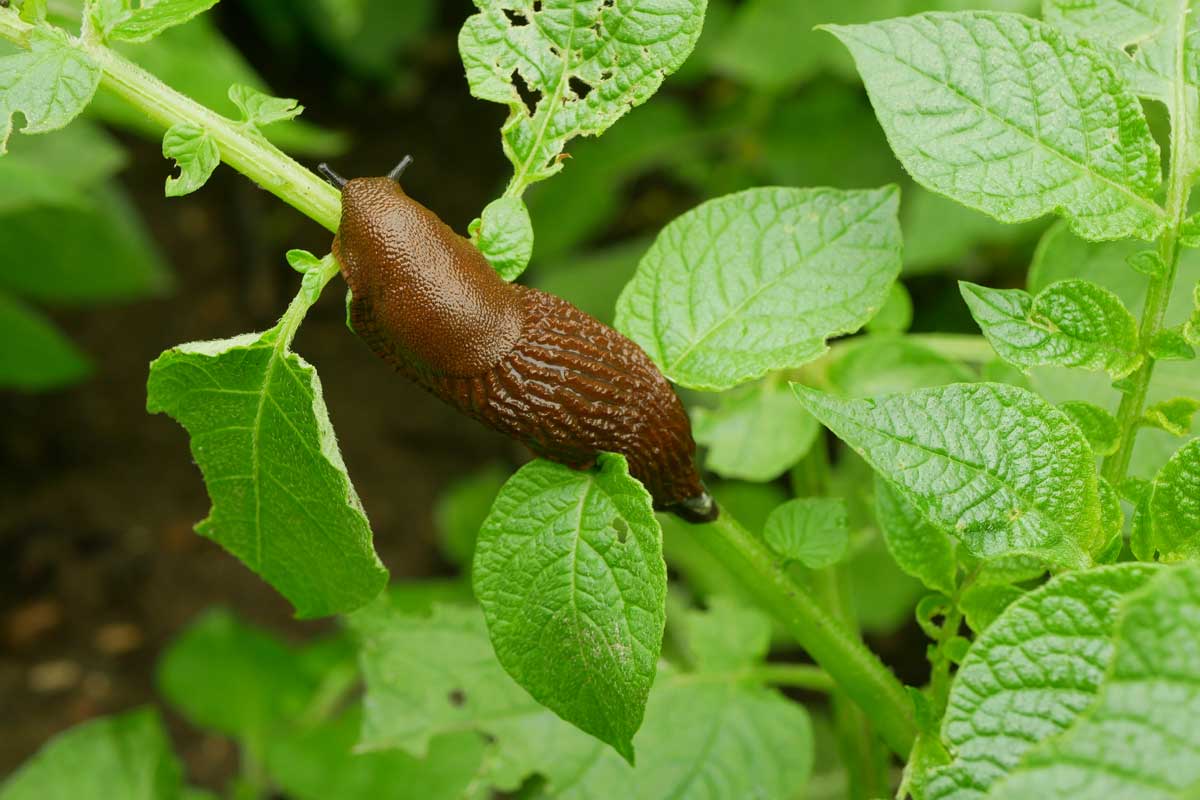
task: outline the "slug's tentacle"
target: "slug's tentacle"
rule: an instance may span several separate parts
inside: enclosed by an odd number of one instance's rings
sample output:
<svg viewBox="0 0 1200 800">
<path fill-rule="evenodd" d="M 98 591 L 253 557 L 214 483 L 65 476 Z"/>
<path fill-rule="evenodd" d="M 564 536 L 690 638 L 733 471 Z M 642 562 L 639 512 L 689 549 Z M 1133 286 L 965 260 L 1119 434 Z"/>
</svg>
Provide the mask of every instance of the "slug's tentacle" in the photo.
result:
<svg viewBox="0 0 1200 800">
<path fill-rule="evenodd" d="M 326 163 L 321 162 L 317 168 L 318 172 L 332 185 L 340 190 L 345 188 L 348 181 L 334 170 Z"/>
<path fill-rule="evenodd" d="M 407 153 L 398 164 L 389 172 L 387 177 L 394 182 L 398 182 L 400 178 L 413 161 L 413 157 Z"/>
</svg>

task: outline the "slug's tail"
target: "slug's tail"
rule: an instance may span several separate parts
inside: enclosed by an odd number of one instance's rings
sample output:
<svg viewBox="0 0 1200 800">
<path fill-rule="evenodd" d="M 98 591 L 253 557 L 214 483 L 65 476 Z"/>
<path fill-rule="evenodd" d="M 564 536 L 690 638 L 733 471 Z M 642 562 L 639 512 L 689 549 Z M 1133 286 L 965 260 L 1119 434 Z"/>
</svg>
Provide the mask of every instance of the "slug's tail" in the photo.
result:
<svg viewBox="0 0 1200 800">
<path fill-rule="evenodd" d="M 719 515 L 719 509 L 713 498 L 706 491 L 700 494 L 671 505 L 667 509 L 687 522 L 698 524 L 711 522 L 717 519 Z"/>
</svg>

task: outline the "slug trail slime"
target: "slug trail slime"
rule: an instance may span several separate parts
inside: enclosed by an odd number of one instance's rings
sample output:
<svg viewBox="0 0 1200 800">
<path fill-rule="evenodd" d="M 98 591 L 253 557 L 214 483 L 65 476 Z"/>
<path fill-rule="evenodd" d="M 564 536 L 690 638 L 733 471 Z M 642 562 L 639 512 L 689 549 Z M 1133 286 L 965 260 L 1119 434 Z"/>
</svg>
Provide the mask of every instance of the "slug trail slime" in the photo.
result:
<svg viewBox="0 0 1200 800">
<path fill-rule="evenodd" d="M 644 484 L 658 506 L 696 523 L 716 519 L 718 509 L 703 486 L 694 462 L 695 446 L 686 412 L 667 380 L 637 344 L 562 299 L 536 289 L 505 282 L 476 247 L 403 191 L 397 179 L 411 160 L 407 158 L 386 177 L 345 180 L 324 165 L 320 169 L 342 192 L 342 218 L 332 249 L 351 292 L 350 319 L 354 330 L 376 354 L 439 398 L 486 425 L 524 443 L 537 455 L 581 470 L 592 466 L 601 451 L 625 455 L 632 475 Z"/>
</svg>

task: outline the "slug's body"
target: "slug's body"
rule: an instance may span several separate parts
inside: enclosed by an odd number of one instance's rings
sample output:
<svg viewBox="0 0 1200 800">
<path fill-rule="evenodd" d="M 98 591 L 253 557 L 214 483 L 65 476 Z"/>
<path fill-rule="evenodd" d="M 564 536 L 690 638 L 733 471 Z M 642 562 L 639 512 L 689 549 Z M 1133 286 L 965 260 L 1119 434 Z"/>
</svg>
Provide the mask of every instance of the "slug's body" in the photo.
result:
<svg viewBox="0 0 1200 800">
<path fill-rule="evenodd" d="M 366 178 L 344 182 L 342 220 L 332 249 L 351 291 L 350 317 L 353 328 L 379 356 L 432 393 L 475 419 L 526 444 L 535 454 L 580 469 L 592 466 L 601 451 L 624 454 L 632 474 L 646 486 L 658 508 L 668 508 L 695 522 L 716 518 L 716 507 L 704 489 L 694 463 L 695 446 L 685 410 L 665 378 L 637 344 L 556 296 L 502 280 L 475 246 L 445 225 L 435 214 L 407 196 L 392 178 Z"/>
</svg>

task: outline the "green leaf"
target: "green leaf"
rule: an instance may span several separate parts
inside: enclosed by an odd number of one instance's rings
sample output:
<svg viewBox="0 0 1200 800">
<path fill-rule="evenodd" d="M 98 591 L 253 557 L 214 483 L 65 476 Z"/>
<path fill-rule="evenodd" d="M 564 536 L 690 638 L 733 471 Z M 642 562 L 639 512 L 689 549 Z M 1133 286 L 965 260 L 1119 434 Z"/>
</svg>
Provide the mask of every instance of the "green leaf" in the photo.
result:
<svg viewBox="0 0 1200 800">
<path fill-rule="evenodd" d="M 1115 650 L 1094 703 L 1060 736 L 1040 741 L 988 797 L 1012 800 L 1034 797 L 1065 800 L 1083 797 L 1125 797 L 1152 800 L 1195 797 L 1200 781 L 1200 743 L 1195 734 L 1196 709 L 1200 706 L 1200 568 L 1193 564 L 1162 571 L 1139 591 L 1130 594 L 1124 602 L 1111 647 Z"/>
<path fill-rule="evenodd" d="M 1153 483 L 1147 506 L 1151 552 L 1156 549 L 1163 561 L 1173 561 L 1200 558 L 1200 439 L 1196 439 L 1181 447 L 1161 470 Z"/>
<path fill-rule="evenodd" d="M 0 291 L 0 387 L 28 391 L 44 391 L 61 387 L 81 380 L 89 374 L 92 368 L 89 361 L 53 323 L 40 313 Z"/>
<path fill-rule="evenodd" d="M 24 298 L 61 305 L 102 302 L 118 302 L 162 294 L 171 287 L 171 277 L 136 212 L 123 193 L 113 187 L 100 186 L 87 192 L 85 205 L 50 208 L 32 208 L 6 215 L 0 225 L 0 250 L 11 264 L 37 264 L 37 269 L 0 269 L 0 288 Z"/>
<path fill-rule="evenodd" d="M 671 380 L 692 388 L 721 391 L 774 370 L 797 367 L 825 353 L 827 337 L 857 330 L 880 309 L 900 268 L 900 233 L 897 220 L 898 190 L 889 187 L 870 191 L 840 191 L 829 189 L 753 189 L 709 201 L 673 221 L 662 231 L 618 302 L 616 326 L 643 348 Z"/>
<path fill-rule="evenodd" d="M 904 337 L 867 336 L 853 340 L 844 348 L 839 348 L 830 365 L 827 378 L 832 387 L 842 394 L 853 397 L 869 396 L 975 380 L 974 374 L 963 365 Z"/>
<path fill-rule="evenodd" d="M 238 107 L 245 122 L 257 128 L 261 128 L 274 123 L 296 119 L 305 109 L 294 99 L 274 97 L 243 84 L 233 84 L 228 91 L 229 99 Z"/>
<path fill-rule="evenodd" d="M 373 800 L 401 795 L 426 800 L 460 800 L 477 795 L 471 793 L 483 770 L 486 746 L 481 736 L 471 731 L 441 735 L 432 739 L 427 757 L 419 759 L 401 750 L 394 749 L 364 753 L 354 752 L 362 715 L 361 707 L 355 706 L 334 719 L 312 727 L 285 731 L 271 737 L 264 764 L 276 784 L 295 800 Z"/>
<path fill-rule="evenodd" d="M 1158 403 L 1148 407 L 1143 412 L 1141 423 L 1146 425 L 1163 430 L 1175 436 L 1186 437 L 1190 435 L 1193 417 L 1200 408 L 1200 400 L 1187 397 L 1180 397 Z"/>
<path fill-rule="evenodd" d="M 480 219 L 474 221 L 469 228 L 471 238 L 496 271 L 507 281 L 513 281 L 523 273 L 532 255 L 534 242 L 534 233 L 528 209 L 519 197 L 502 197 L 488 204 L 484 209 Z"/>
<path fill-rule="evenodd" d="M 216 141 L 201 127 L 188 123 L 178 123 L 168 130 L 163 139 L 163 157 L 175 160 L 180 169 L 180 177 L 167 177 L 165 188 L 166 197 L 176 197 L 186 195 L 202 187 L 208 180 L 220 162 L 220 153 Z"/>
<path fill-rule="evenodd" d="M 634 741 L 640 757 L 634 769 L 611 750 L 538 705 L 506 675 L 492 653 L 481 613 L 471 608 L 435 608 L 431 618 L 406 617 L 381 601 L 353 614 L 350 621 L 362 643 L 361 657 L 367 684 L 363 734 L 359 749 L 422 748 L 442 731 L 476 730 L 495 739 L 488 773 L 480 782 L 511 793 L 533 772 L 545 777 L 544 795 L 564 800 L 613 797 L 654 800 L 673 795 L 708 800 L 730 797 L 789 797 L 801 790 L 812 768 L 812 734 L 804 709 L 748 679 L 743 668 L 758 660 L 764 650 L 762 614 L 751 609 L 715 600 L 709 613 L 688 612 L 683 621 L 699 671 L 693 674 L 662 670 L 650 695 L 645 722 Z"/>
<path fill-rule="evenodd" d="M 1117 626 L 1121 601 L 1150 581 L 1156 570 L 1146 565 L 1127 564 L 1065 574 L 1013 602 L 973 643 L 953 682 L 942 727 L 943 740 L 956 759 L 948 766 L 934 771 L 923 788 L 926 800 L 981 798 L 1037 744 L 1065 730 L 1094 701 L 1113 653 L 1112 635 Z"/>
<path fill-rule="evenodd" d="M 508 470 L 492 464 L 483 470 L 457 480 L 444 490 L 437 500 L 434 509 L 434 518 L 439 537 L 440 549 L 452 563 L 465 567 L 472 562 L 477 537 L 497 496 L 510 474 Z"/>
<path fill-rule="evenodd" d="M 1136 321 L 1115 294 L 1095 284 L 1082 280 L 1065 280 L 1049 285 L 1035 296 L 1021 290 L 998 290 L 960 281 L 960 290 L 976 321 L 998 354 L 1006 361 L 1022 369 L 1038 366 L 1054 365 L 1106 371 L 1114 378 L 1121 378 L 1135 370 L 1141 362 Z"/>
<path fill-rule="evenodd" d="M 34 137 L 21 137 L 10 142 L 10 152 L 0 160 L 0 213 L 26 210 L 36 206 L 62 206 L 87 207 L 88 201 L 86 190 L 111 176 L 124 166 L 126 159 L 123 149 L 104 129 L 85 120 L 77 119 L 65 129 Z"/>
<path fill-rule="evenodd" d="M 717 408 L 695 408 L 693 412 L 693 431 L 696 441 L 707 448 L 705 467 L 723 477 L 762 482 L 773 480 L 785 472 L 809 451 L 819 431 L 817 421 L 800 406 L 785 383 L 769 378 L 721 394 Z"/>
<path fill-rule="evenodd" d="M 1104 533 L 1103 538 L 1105 543 L 1096 555 L 1096 563 L 1101 564 L 1112 564 L 1118 561 L 1125 544 L 1124 533 L 1125 517 L 1119 494 L 1105 478 L 1101 477 L 1098 481 L 1098 486 L 1101 505 L 1102 527 Z"/>
<path fill-rule="evenodd" d="M 104 31 L 106 38 L 116 41 L 145 42 L 156 37 L 168 28 L 183 24 L 214 6 L 219 0 L 143 0 L 137 8 L 130 8 L 131 2 L 127 0 L 121 0 L 126 9 L 110 21 Z"/>
<path fill-rule="evenodd" d="M 791 385 L 808 410 L 861 455 L 899 490 L 930 521 L 955 535 L 974 556 L 987 557 L 1018 551 L 1037 552 L 1063 565 L 1086 565 L 1102 529 L 1093 456 L 1082 434 L 1066 416 L 1029 391 L 1001 384 L 960 384 L 862 400 L 843 400 L 795 384 Z"/>
<path fill-rule="evenodd" d="M 23 0 L 20 10 L 19 18 L 24 21 L 29 23 L 38 24 L 44 22 L 47 16 L 47 0 Z"/>
<path fill-rule="evenodd" d="M 796 498 L 774 509 L 766 523 L 764 537 L 771 549 L 785 558 L 798 561 L 812 569 L 819 569 L 833 565 L 845 557 L 848 543 L 848 522 L 846 504 L 842 498 Z"/>
<path fill-rule="evenodd" d="M 1156 251 L 1150 250 L 1144 250 L 1131 254 L 1126 260 L 1126 264 L 1137 272 L 1148 277 L 1155 278 L 1165 275 L 1168 266 Z"/>
<path fill-rule="evenodd" d="M 240 622 L 228 610 L 209 610 L 194 622 L 168 648 L 158 664 L 157 684 L 165 699 L 195 725 L 235 738 L 260 756 L 277 729 L 300 716 L 317 691 L 319 677 L 300 669 L 298 653 L 274 637 Z"/>
<path fill-rule="evenodd" d="M 1149 355 L 1153 358 L 1160 361 L 1171 360 L 1193 360 L 1196 356 L 1196 352 L 1184 335 L 1182 329 L 1166 329 L 1158 332 L 1151 340 L 1148 346 Z"/>
<path fill-rule="evenodd" d="M 1097 456 L 1106 456 L 1116 452 L 1120 439 L 1120 429 L 1116 418 L 1106 410 L 1090 403 L 1079 401 L 1068 401 L 1058 406 L 1080 430 L 1088 441 Z"/>
<path fill-rule="evenodd" d="M 486 617 L 499 662 L 534 698 L 571 723 L 614 747 L 627 761 L 633 762 L 632 738 L 640 726 L 659 655 L 665 621 L 666 570 L 662 555 L 662 533 L 654 517 L 649 494 L 630 476 L 623 456 L 602 454 L 596 471 L 580 471 L 540 459 L 524 466 L 505 484 L 484 524 L 477 543 L 473 573 L 474 588 Z"/>
<path fill-rule="evenodd" d="M 1022 222 L 1053 212 L 1065 214 L 1075 232 L 1090 239 L 1154 238 L 1164 225 L 1164 212 L 1152 200 L 1160 179 L 1159 155 L 1137 98 L 1099 53 L 1047 25 L 1016 14 L 966 12 L 925 14 L 862 25 L 827 28 L 850 49 L 894 153 L 921 185 L 1006 222 Z"/>
<path fill-rule="evenodd" d="M 514 166 L 513 186 L 519 190 L 562 169 L 560 155 L 568 139 L 581 135 L 600 135 L 631 108 L 645 102 L 660 86 L 664 78 L 682 64 L 700 36 L 706 0 L 624 0 L 619 5 L 608 2 L 580 4 L 572 0 L 518 1 L 474 0 L 481 12 L 468 19 L 460 32 L 459 47 L 473 96 L 508 105 L 511 110 L 501 132 L 505 152 Z M 518 79 L 534 98 L 526 102 L 516 84 Z"/>
<path fill-rule="evenodd" d="M 1183 328 L 1184 337 L 1187 342 L 1194 346 L 1200 347 L 1200 283 L 1199 281 L 1193 291 L 1194 307 Z"/>
<path fill-rule="evenodd" d="M 928 523 L 905 497 L 878 473 L 875 478 L 876 514 L 883 538 L 892 556 L 903 571 L 919 580 L 930 589 L 950 596 L 955 593 L 957 565 L 955 554 L 956 543 L 946 532 Z"/>
<path fill-rule="evenodd" d="M 869 333 L 878 334 L 903 334 L 911 326 L 913 311 L 911 298 L 903 283 L 898 281 L 893 284 L 883 305 L 875 316 L 864 326 Z"/>
<path fill-rule="evenodd" d="M 100 68 L 82 50 L 71 43 L 63 31 L 40 25 L 29 33 L 29 49 L 0 58 L 0 156 L 7 152 L 7 143 L 13 129 L 12 116 L 17 113 L 23 114 L 25 124 L 21 131 L 26 134 L 42 133 L 62 128 L 74 119 L 88 106 L 98 86 L 101 74 Z"/>
<path fill-rule="evenodd" d="M 99 718 L 72 728 L 54 738 L 0 786 L 0 800 L 46 800 L 50 798 L 69 798 L 73 800 L 112 800 L 116 798 L 152 798 L 156 800 L 174 800 L 182 795 L 182 768 L 172 751 L 158 714 L 150 709 L 140 709 L 116 716 Z"/>
<path fill-rule="evenodd" d="M 314 617 L 353 610 L 375 597 L 386 583 L 387 573 L 372 548 L 370 527 L 341 458 L 315 370 L 287 348 L 287 337 L 280 325 L 262 334 L 248 334 L 231 339 L 182 345 L 163 354 L 150 366 L 147 411 L 168 413 L 190 431 L 192 453 L 204 476 L 214 506 L 208 518 L 197 526 L 197 532 L 218 542 L 290 600 L 301 617 Z"/>
<path fill-rule="evenodd" d="M 975 634 L 980 634 L 997 619 L 1010 604 L 1024 595 L 1025 590 L 1009 584 L 973 584 L 963 591 L 959 604 L 969 626 Z"/>
</svg>

